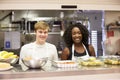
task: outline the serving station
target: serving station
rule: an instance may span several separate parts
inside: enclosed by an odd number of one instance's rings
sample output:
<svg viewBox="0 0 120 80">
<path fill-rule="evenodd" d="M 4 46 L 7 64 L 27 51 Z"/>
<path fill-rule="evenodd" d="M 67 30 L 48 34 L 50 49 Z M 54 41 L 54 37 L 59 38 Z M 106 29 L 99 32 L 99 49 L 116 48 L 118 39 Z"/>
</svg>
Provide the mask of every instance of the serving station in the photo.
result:
<svg viewBox="0 0 120 80">
<path fill-rule="evenodd" d="M 16 66 L 18 67 L 14 67 L 13 69 L 5 71 L 0 71 L 0 79 L 2 80 L 6 79 L 11 80 L 9 79 L 15 80 L 13 79 L 18 80 L 24 80 L 24 79 L 26 80 L 32 78 L 30 79 L 37 78 L 42 79 L 47 78 L 49 78 L 44 80 L 52 79 L 51 80 L 55 77 L 66 77 L 66 80 L 72 79 L 70 78 L 73 76 L 79 76 L 79 78 L 83 78 L 84 75 L 84 79 L 82 80 L 87 80 L 90 78 L 86 76 L 89 76 L 87 75 L 91 76 L 91 79 L 93 75 L 94 76 L 94 80 L 97 80 L 97 77 L 100 77 L 102 75 L 107 77 L 107 78 L 103 80 L 110 80 L 110 78 L 115 80 L 119 80 L 120 78 L 120 66 L 115 66 L 101 67 L 97 68 L 99 67 L 89 68 L 91 67 L 87 68 L 89 67 L 73 68 L 58 68 L 52 67 L 48 69 L 38 69 L 34 70 L 36 69 L 30 70 L 32 69 L 24 71 L 19 67 L 21 66 Z M 113 76 L 115 77 L 108 76 L 111 74 Z M 102 76 L 101 79 L 103 78 Z"/>
<path fill-rule="evenodd" d="M 87 66 L 88 65 L 81 66 L 83 65 L 77 64 L 79 65 L 76 65 L 69 61 L 57 61 L 56 64 L 57 62 L 61 64 L 62 64 L 62 62 L 66 63 L 63 65 L 65 66 L 56 65 L 46 66 L 46 65 L 43 67 L 35 69 L 25 68 L 21 66 L 18 64 L 11 65 L 13 68 L 8 69 L 4 70 L 0 70 L 0 79 L 3 80 L 29 80 L 27 79 L 32 80 L 32 79 L 39 80 L 51 80 L 55 79 L 59 80 L 64 78 L 64 80 L 71 80 L 72 78 L 78 80 L 82 79 L 83 80 L 89 80 L 90 78 L 94 80 L 102 80 L 100 79 L 109 80 L 119 80 L 120 78 L 120 65 L 117 65 L 113 63 L 111 64 L 98 65 L 94 66 L 92 64 Z M 91 62 L 92 61 L 88 62 L 91 63 Z M 86 60 L 85 62 L 87 62 Z"/>
</svg>

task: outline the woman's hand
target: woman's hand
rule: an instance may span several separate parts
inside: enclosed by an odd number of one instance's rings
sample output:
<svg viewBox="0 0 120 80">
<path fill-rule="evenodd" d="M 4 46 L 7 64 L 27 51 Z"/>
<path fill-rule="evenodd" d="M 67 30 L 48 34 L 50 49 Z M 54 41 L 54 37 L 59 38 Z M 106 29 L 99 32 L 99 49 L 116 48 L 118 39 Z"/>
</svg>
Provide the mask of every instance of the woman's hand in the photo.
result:
<svg viewBox="0 0 120 80">
<path fill-rule="evenodd" d="M 69 49 L 67 47 L 63 49 L 65 50 L 62 51 L 61 57 L 61 60 L 67 60 L 68 57 L 70 53 Z"/>
</svg>

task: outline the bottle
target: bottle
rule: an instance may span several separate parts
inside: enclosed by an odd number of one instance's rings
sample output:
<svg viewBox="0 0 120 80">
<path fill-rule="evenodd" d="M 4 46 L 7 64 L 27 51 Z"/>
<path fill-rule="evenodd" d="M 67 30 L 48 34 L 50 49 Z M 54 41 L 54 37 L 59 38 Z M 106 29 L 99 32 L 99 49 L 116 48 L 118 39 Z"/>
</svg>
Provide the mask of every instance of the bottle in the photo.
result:
<svg viewBox="0 0 120 80">
<path fill-rule="evenodd" d="M 57 48 L 58 55 L 59 59 L 62 53 L 63 47 L 63 42 L 59 41 L 57 47 Z"/>
</svg>

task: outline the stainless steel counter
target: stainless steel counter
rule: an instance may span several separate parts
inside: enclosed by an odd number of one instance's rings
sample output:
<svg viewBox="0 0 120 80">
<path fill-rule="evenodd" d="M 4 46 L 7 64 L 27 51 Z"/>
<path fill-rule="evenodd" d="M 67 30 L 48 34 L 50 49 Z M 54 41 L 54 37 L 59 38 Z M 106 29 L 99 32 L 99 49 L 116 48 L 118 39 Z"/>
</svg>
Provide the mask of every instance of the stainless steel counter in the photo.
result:
<svg viewBox="0 0 120 80">
<path fill-rule="evenodd" d="M 21 70 L 23 69 L 19 66 L 21 65 L 14 65 L 14 68 L 10 70 L 5 71 L 1 71 L 0 74 L 0 80 L 4 79 L 7 80 L 5 79 L 11 80 L 9 79 L 15 80 L 13 79 L 18 79 L 22 80 L 30 78 L 41 78 L 52 77 L 50 78 L 54 77 L 52 78 L 56 77 L 71 76 L 82 76 L 85 75 L 83 76 L 92 75 L 103 74 L 101 75 L 106 74 L 116 74 L 120 76 L 120 65 L 118 66 L 114 66 L 110 65 L 108 66 L 88 67 L 84 67 L 80 66 L 76 68 L 57 68 L 52 66 L 50 67 L 45 67 L 41 69 L 31 69 Z"/>
</svg>

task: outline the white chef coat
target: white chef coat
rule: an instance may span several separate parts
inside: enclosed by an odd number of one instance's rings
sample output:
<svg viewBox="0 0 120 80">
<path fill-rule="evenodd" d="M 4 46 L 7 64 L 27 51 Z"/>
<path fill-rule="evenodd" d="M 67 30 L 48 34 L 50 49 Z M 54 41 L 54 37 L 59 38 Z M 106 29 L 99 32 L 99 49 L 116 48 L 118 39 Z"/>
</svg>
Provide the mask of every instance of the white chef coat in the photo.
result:
<svg viewBox="0 0 120 80">
<path fill-rule="evenodd" d="M 46 57 L 50 60 L 58 60 L 58 56 L 56 47 L 54 47 L 56 46 L 47 42 L 45 44 L 41 45 L 39 45 L 34 42 L 27 44 L 22 47 L 20 53 L 20 62 L 19 62 L 21 65 L 21 58 L 29 57 L 36 58 L 37 59 Z"/>
</svg>

